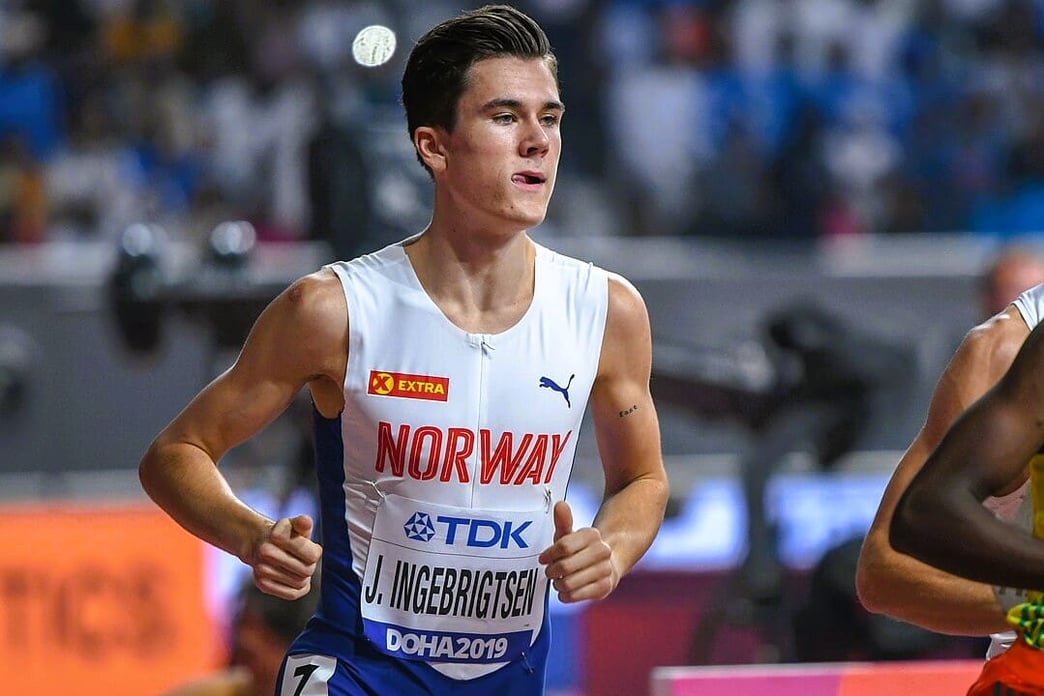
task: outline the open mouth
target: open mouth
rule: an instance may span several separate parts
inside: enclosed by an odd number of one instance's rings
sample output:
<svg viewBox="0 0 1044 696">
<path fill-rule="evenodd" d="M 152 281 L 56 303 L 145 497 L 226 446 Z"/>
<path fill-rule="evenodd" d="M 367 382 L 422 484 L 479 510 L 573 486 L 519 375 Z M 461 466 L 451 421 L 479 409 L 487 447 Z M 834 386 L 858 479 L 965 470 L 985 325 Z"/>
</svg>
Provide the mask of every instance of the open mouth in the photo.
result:
<svg viewBox="0 0 1044 696">
<path fill-rule="evenodd" d="M 546 180 L 544 176 L 538 174 L 526 172 L 517 173 L 512 176 L 512 181 L 517 184 L 534 185 L 542 184 Z"/>
</svg>

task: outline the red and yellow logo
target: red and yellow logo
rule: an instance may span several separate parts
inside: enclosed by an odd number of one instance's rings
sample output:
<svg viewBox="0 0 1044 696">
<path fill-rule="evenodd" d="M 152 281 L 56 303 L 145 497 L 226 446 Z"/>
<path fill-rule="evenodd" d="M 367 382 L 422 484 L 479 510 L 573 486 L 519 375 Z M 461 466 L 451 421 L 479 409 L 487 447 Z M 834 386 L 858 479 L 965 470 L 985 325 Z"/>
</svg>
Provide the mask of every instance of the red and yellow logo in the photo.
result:
<svg viewBox="0 0 1044 696">
<path fill-rule="evenodd" d="M 439 401 L 448 401 L 449 377 L 443 377 L 371 370 L 369 380 L 368 393 L 375 395 L 416 399 Z"/>
</svg>

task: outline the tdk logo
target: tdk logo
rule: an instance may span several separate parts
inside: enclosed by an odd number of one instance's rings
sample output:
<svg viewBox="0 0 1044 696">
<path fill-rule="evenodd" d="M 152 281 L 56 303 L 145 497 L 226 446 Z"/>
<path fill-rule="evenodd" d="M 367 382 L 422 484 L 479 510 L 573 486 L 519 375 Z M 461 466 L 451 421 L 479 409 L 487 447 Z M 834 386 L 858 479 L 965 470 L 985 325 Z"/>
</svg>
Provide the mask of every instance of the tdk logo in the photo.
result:
<svg viewBox="0 0 1044 696">
<path fill-rule="evenodd" d="M 445 544 L 450 545 L 462 544 L 472 548 L 495 548 L 508 549 L 512 544 L 521 549 L 530 547 L 522 535 L 532 523 L 529 519 L 516 526 L 512 521 L 500 522 L 492 520 L 440 515 L 436 517 L 436 523 L 445 527 Z M 404 531 L 408 539 L 429 542 L 435 534 L 436 530 L 431 521 L 431 517 L 425 513 L 415 512 L 404 526 Z"/>
<path fill-rule="evenodd" d="M 414 513 L 404 525 L 403 529 L 407 538 L 426 542 L 431 540 L 435 533 L 435 529 L 432 523 L 430 515 L 419 511 Z"/>
</svg>

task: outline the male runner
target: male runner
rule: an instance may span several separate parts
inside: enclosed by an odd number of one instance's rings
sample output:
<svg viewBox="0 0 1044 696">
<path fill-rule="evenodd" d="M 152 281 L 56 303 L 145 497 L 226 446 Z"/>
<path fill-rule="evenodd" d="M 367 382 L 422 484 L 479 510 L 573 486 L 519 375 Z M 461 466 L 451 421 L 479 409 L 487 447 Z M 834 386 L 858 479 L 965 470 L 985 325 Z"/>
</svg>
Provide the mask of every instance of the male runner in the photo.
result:
<svg viewBox="0 0 1044 696">
<path fill-rule="evenodd" d="M 658 421 L 649 390 L 651 342 L 647 311 L 636 289 L 620 277 L 535 244 L 526 232 L 544 219 L 560 159 L 562 111 L 553 53 L 540 26 L 513 8 L 497 4 L 466 13 L 434 27 L 413 46 L 402 80 L 402 97 L 413 146 L 435 185 L 431 222 L 420 234 L 370 255 L 330 266 L 296 281 L 261 313 L 234 365 L 207 387 L 159 434 L 140 464 L 141 480 L 152 498 L 186 529 L 250 564 L 258 588 L 289 599 L 305 593 L 320 553 L 309 517 L 268 520 L 239 502 L 215 466 L 223 454 L 271 422 L 306 384 L 314 404 L 323 568 L 320 609 L 288 654 L 280 681 L 280 694 L 542 694 L 550 638 L 546 616 L 548 577 L 564 603 L 604 598 L 648 548 L 662 520 L 668 489 L 660 449 Z M 605 495 L 591 527 L 575 529 L 565 494 L 581 421 L 589 401 L 605 478 Z"/>
<path fill-rule="evenodd" d="M 969 696 L 1044 694 L 1044 657 L 1041 633 L 1044 628 L 1044 603 L 1038 589 L 1044 587 L 1044 458 L 1039 453 L 1044 443 L 1044 328 L 1039 322 L 1044 314 L 1044 285 L 1039 285 L 1019 297 L 1015 305 L 1033 328 L 1003 377 L 955 421 L 897 503 L 890 527 L 890 540 L 895 549 L 958 576 L 994 586 L 994 594 L 1016 636 L 1010 648 L 991 657 L 984 666 L 982 674 L 968 692 Z M 988 498 L 1029 477 L 1029 496 L 1013 519 L 1002 519 L 981 504 Z"/>
</svg>

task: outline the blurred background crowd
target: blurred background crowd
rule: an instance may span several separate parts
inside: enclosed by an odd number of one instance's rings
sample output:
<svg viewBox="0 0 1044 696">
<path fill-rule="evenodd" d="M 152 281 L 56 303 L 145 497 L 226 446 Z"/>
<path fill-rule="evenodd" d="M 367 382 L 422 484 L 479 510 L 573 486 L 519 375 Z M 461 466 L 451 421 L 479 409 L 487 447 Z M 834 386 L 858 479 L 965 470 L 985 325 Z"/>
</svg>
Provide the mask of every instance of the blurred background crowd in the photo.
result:
<svg viewBox="0 0 1044 696">
<path fill-rule="evenodd" d="M 1033 230 L 1044 200 L 1044 5 L 1036 0 L 525 0 L 515 3 L 544 23 L 560 59 L 563 96 L 568 108 L 559 196 L 549 221 L 566 234 L 692 235 L 746 239 L 807 239 L 858 233 L 966 231 L 1003 235 Z M 56 238 L 106 238 L 135 221 L 152 220 L 189 239 L 227 218 L 250 219 L 262 240 L 326 238 L 342 256 L 417 229 L 427 187 L 411 156 L 397 101 L 402 61 L 413 41 L 434 22 L 476 2 L 389 0 L 8 0 L 0 11 L 0 242 L 27 243 Z M 362 26 L 380 22 L 397 30 L 400 48 L 389 64 L 371 70 L 351 60 L 351 39 Z"/>
</svg>

